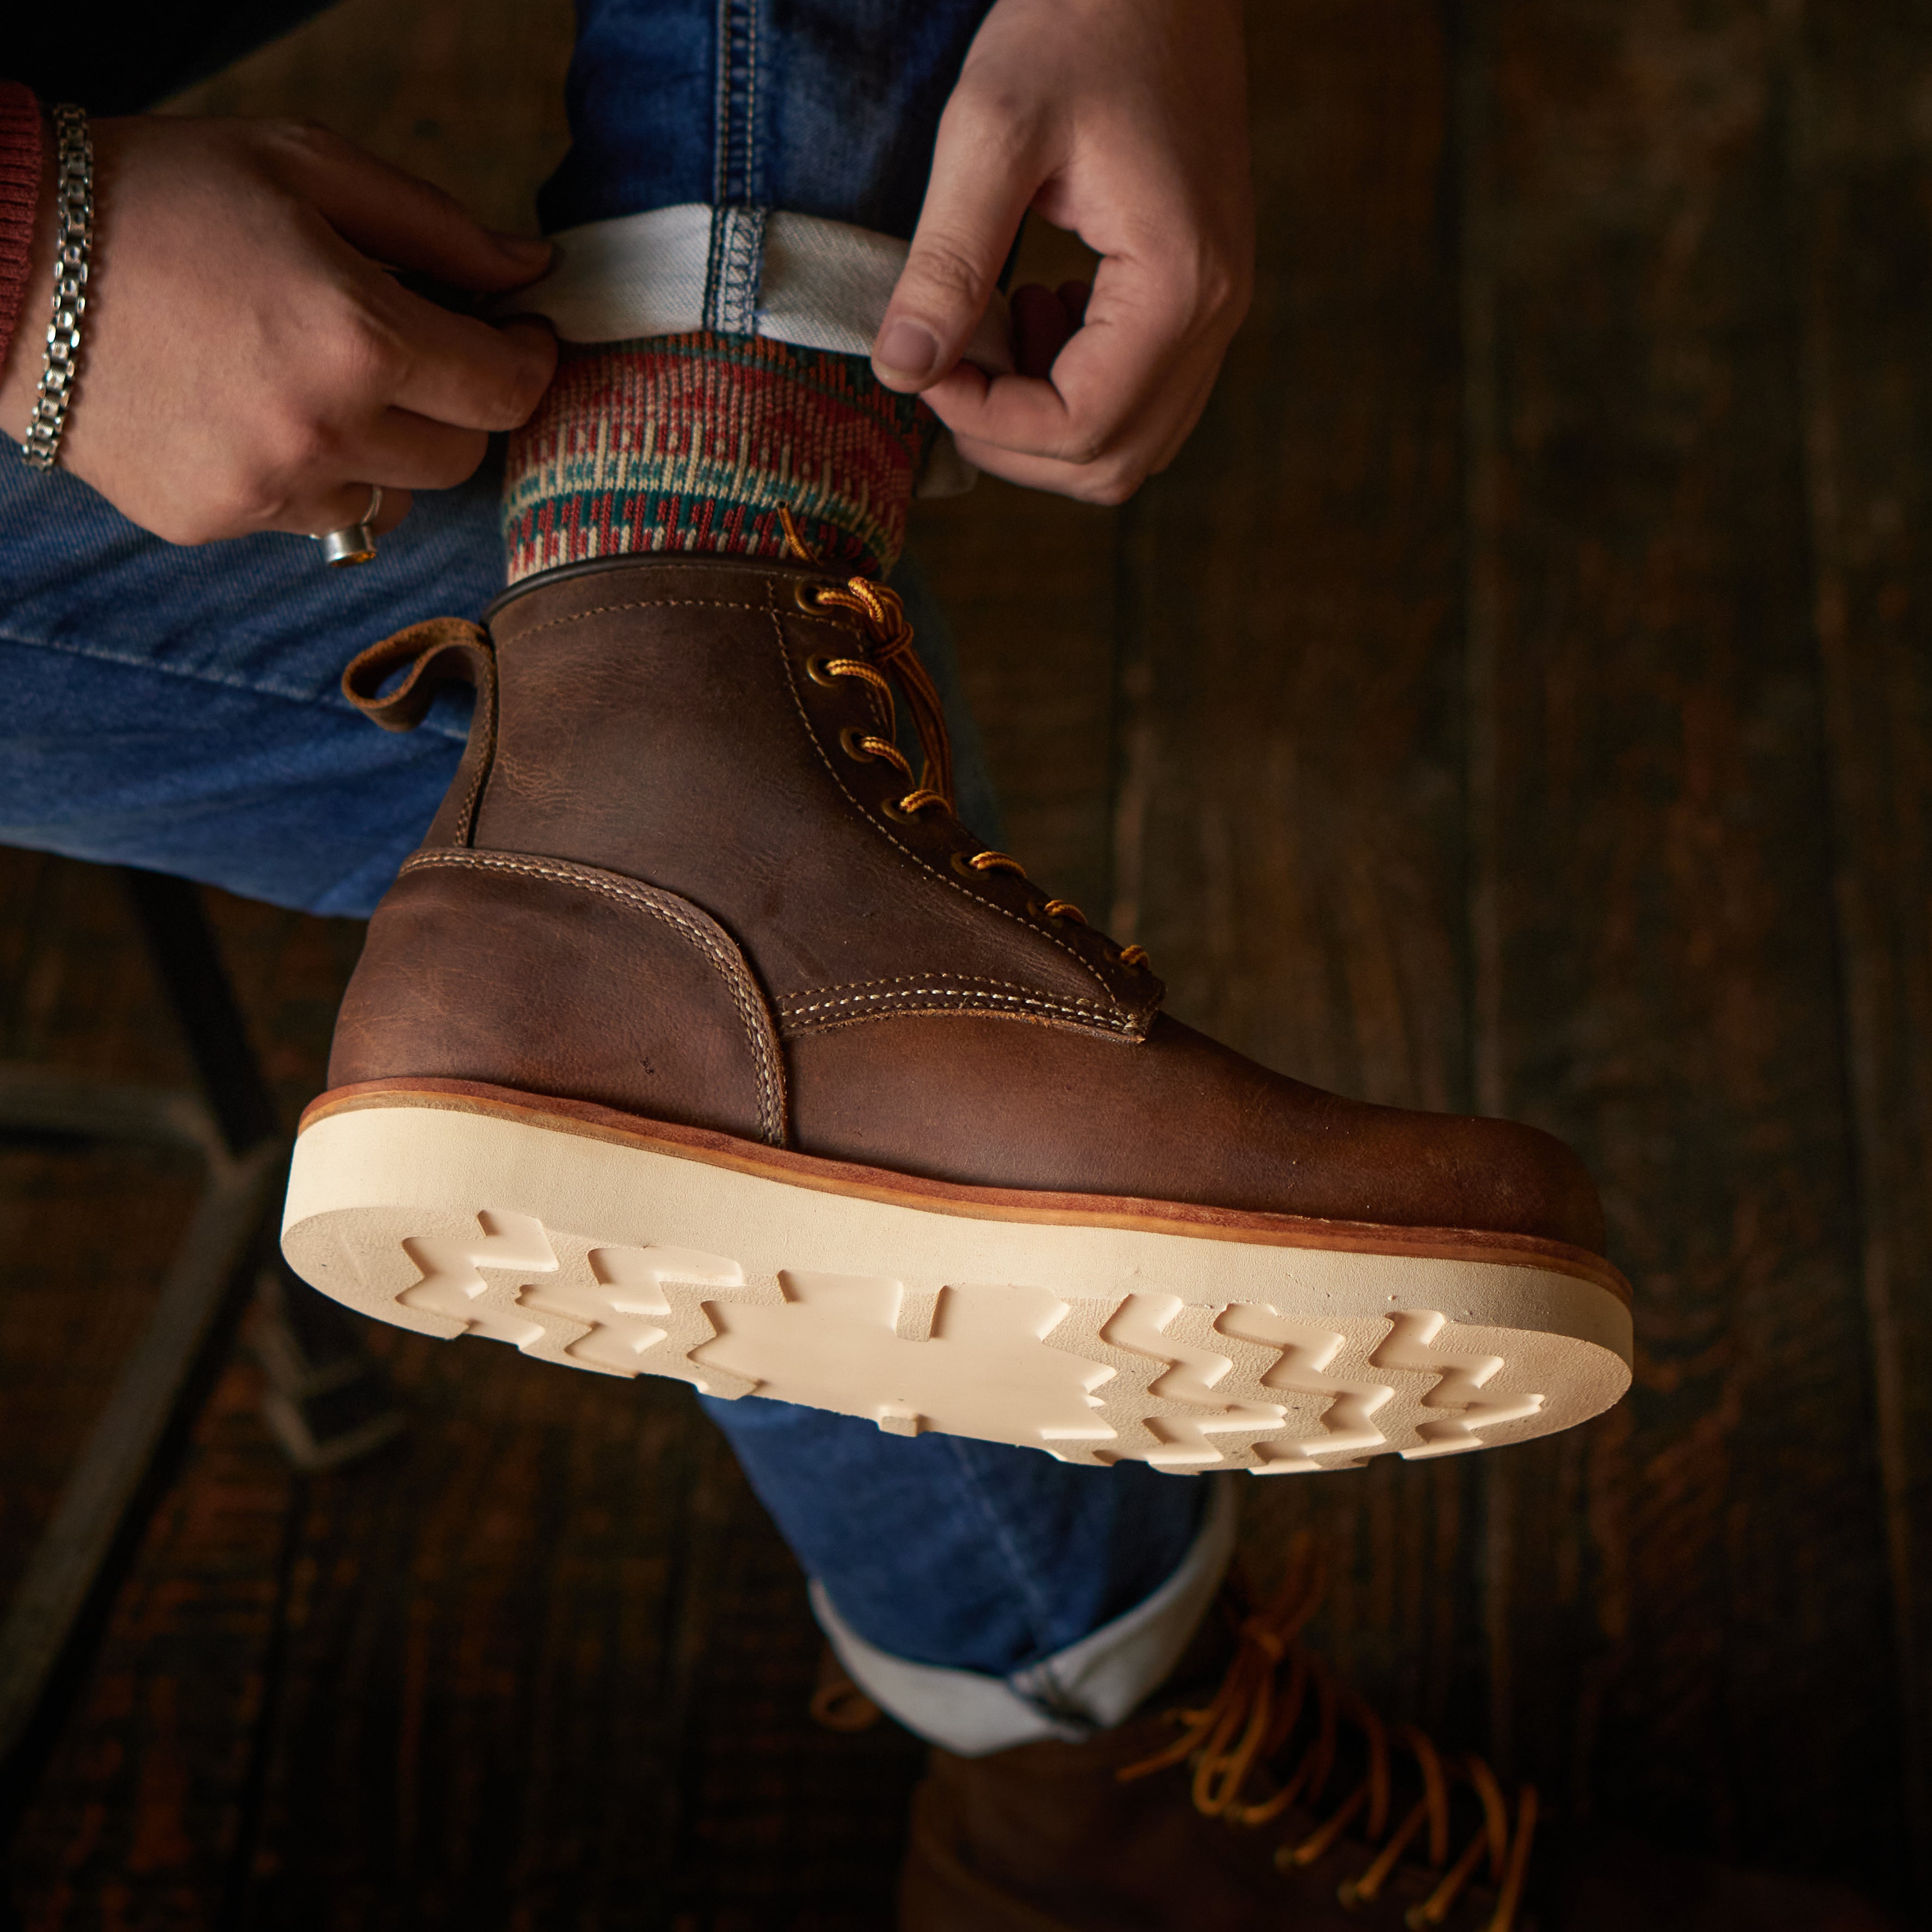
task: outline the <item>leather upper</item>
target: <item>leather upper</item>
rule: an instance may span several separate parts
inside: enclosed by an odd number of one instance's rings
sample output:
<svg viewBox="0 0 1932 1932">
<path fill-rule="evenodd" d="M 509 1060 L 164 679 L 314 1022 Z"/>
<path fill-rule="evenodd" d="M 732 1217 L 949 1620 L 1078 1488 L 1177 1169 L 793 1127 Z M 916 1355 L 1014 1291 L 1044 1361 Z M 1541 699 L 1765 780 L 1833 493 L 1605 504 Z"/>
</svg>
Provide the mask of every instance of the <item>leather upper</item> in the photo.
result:
<svg viewBox="0 0 1932 1932">
<path fill-rule="evenodd" d="M 470 751 L 423 848 L 379 910 L 339 1024 L 331 1084 L 429 1075 L 508 1086 L 789 1144 L 806 1152 L 970 1185 L 1070 1192 L 1555 1240 L 1601 1252 L 1601 1209 L 1582 1165 L 1554 1138 L 1516 1124 L 1380 1108 L 1330 1095 L 1266 1070 L 1162 1015 L 1154 974 L 1008 870 L 973 868 L 979 842 L 945 809 L 905 812 L 906 772 L 862 742 L 892 735 L 878 678 L 850 674 L 878 644 L 859 614 L 814 608 L 826 573 L 765 565 L 629 558 L 554 572 L 518 588 L 492 610 L 490 634 L 440 620 L 365 652 L 344 686 L 378 721 L 404 728 L 428 702 L 425 664 L 473 678 L 479 694 Z M 414 650 L 418 669 L 386 699 L 378 687 Z"/>
<path fill-rule="evenodd" d="M 1143 1034 L 1160 999 L 1160 982 L 1097 933 L 1039 910 L 1043 896 L 1011 873 L 962 874 L 952 865 L 982 848 L 944 812 L 895 818 L 889 808 L 907 787 L 890 764 L 848 749 L 847 734 L 884 725 L 865 686 L 811 674 L 814 661 L 865 656 L 865 629 L 848 614 L 808 609 L 798 593 L 838 580 L 817 571 L 716 563 L 630 563 L 544 578 L 500 604 L 491 618 L 501 686 L 496 760 L 476 820 L 475 843 L 496 849 L 537 851 L 634 874 L 695 901 L 741 939 L 786 1033 L 815 1030 L 884 1013 L 945 1011 L 1028 1018 L 1128 1038 Z"/>
</svg>

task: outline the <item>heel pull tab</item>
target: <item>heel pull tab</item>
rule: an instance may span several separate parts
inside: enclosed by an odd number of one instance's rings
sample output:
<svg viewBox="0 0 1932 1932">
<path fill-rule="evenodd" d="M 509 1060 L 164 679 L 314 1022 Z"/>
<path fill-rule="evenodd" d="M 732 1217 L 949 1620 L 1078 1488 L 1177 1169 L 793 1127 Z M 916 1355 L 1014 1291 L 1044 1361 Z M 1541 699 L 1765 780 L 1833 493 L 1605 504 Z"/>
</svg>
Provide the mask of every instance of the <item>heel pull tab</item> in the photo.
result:
<svg viewBox="0 0 1932 1932">
<path fill-rule="evenodd" d="M 439 690 L 452 682 L 468 682 L 477 688 L 481 716 L 494 715 L 494 658 L 488 633 L 473 622 L 455 618 L 435 618 L 412 626 L 365 649 L 352 660 L 342 674 L 343 694 L 359 711 L 385 730 L 404 733 L 419 726 Z M 381 687 L 391 674 L 405 664 L 412 664 L 407 675 L 392 692 L 380 695 Z"/>
</svg>

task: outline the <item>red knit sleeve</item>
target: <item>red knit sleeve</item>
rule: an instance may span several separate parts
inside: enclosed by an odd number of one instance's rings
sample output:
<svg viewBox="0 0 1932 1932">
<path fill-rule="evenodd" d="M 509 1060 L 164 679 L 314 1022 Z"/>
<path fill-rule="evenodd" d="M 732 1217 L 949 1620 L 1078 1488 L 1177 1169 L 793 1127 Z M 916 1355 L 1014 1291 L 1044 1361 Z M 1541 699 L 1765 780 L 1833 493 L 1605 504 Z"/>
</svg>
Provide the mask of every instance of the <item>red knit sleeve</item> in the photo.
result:
<svg viewBox="0 0 1932 1932">
<path fill-rule="evenodd" d="M 19 83 L 0 80 L 0 360 L 3 360 L 16 326 L 28 276 L 33 236 L 40 191 L 43 160 L 41 116 L 34 94 Z"/>
</svg>

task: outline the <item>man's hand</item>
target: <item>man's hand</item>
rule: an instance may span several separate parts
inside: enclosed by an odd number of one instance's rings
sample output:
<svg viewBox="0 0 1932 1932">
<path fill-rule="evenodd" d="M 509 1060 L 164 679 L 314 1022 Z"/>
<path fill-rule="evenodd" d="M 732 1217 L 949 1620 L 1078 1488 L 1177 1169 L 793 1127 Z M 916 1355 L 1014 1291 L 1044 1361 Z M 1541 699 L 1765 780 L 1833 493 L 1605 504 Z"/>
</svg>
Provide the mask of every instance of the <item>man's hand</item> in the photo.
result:
<svg viewBox="0 0 1932 1932">
<path fill-rule="evenodd" d="M 379 162 L 323 129 L 299 123 L 142 117 L 95 122 L 97 228 L 80 368 L 60 459 L 136 523 L 170 542 L 189 544 L 266 530 L 316 534 L 358 522 L 376 484 L 386 492 L 377 529 L 388 529 L 408 512 L 410 490 L 453 487 L 477 468 L 490 433 L 526 420 L 550 379 L 556 347 L 546 328 L 529 322 L 496 328 L 412 295 L 386 268 L 412 271 L 477 294 L 513 290 L 544 272 L 548 244 L 491 234 L 433 186 Z M 39 379 L 52 244 L 50 194 L 38 228 L 37 268 L 0 380 L 0 428 L 16 440 L 25 430 Z"/>
<path fill-rule="evenodd" d="M 976 38 L 940 125 L 931 180 L 910 255 L 874 344 L 874 368 L 888 387 L 922 393 L 975 465 L 1008 479 L 1100 503 L 1118 503 L 1171 460 L 1198 417 L 1251 292 L 1252 238 L 1243 52 L 1236 0 L 998 0 Z M 1094 284 L 1018 290 L 1012 301 L 1018 373 L 990 376 L 962 360 L 1028 208 L 1079 236 L 1102 258 Z"/>
</svg>

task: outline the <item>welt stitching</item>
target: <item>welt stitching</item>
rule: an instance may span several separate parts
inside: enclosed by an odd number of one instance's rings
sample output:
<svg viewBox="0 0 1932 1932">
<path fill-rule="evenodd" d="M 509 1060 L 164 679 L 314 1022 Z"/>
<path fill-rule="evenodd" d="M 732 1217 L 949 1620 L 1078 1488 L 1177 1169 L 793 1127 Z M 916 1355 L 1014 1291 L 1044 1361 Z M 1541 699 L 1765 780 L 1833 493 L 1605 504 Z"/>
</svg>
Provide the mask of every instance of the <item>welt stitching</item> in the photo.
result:
<svg viewBox="0 0 1932 1932">
<path fill-rule="evenodd" d="M 1112 1007 L 1120 1005 L 1100 972 L 1056 936 L 1028 921 L 1022 920 L 990 900 L 977 896 L 924 860 L 880 824 L 850 790 L 830 759 L 802 702 L 785 643 L 782 620 L 775 608 L 770 613 L 778 648 L 781 665 L 795 706 L 812 742 L 836 786 L 867 825 L 931 878 L 958 893 L 972 904 L 998 914 L 1028 932 L 1045 938 L 1068 956 L 1099 985 Z"/>
<path fill-rule="evenodd" d="M 768 1134 L 776 1141 L 782 1126 L 770 1062 L 770 1046 L 758 1022 L 742 962 L 731 957 L 711 934 L 690 920 L 656 902 L 643 890 L 584 874 L 560 864 L 508 857 L 465 849 L 439 849 L 418 853 L 400 868 L 404 874 L 424 866 L 455 864 L 540 877 L 592 892 L 638 909 L 679 930 L 706 954 L 724 977 L 746 1028 L 758 1070 L 761 1114 Z"/>
</svg>

